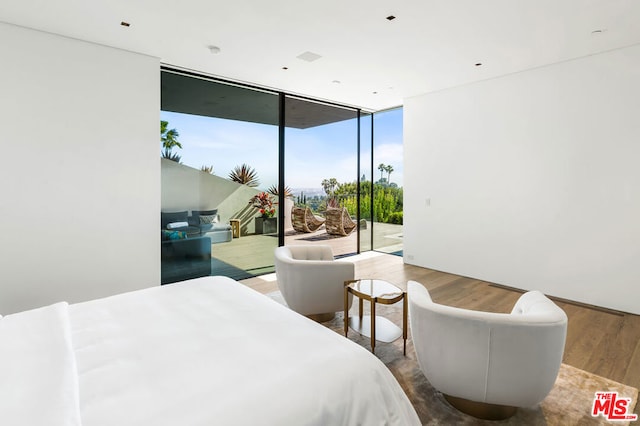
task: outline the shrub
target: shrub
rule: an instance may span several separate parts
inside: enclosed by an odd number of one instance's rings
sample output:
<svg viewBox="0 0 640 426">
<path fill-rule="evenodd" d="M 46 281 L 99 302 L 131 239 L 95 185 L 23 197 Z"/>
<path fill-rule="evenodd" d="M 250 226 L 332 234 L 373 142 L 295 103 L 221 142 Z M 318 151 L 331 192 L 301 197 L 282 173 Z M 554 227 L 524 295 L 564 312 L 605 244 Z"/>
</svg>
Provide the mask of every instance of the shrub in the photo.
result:
<svg viewBox="0 0 640 426">
<path fill-rule="evenodd" d="M 251 167 L 245 164 L 240 165 L 242 166 L 236 166 L 229 174 L 229 179 L 237 183 L 243 184 L 252 187 L 256 187 L 259 185 L 259 181 L 256 170 Z"/>
<path fill-rule="evenodd" d="M 176 153 L 172 153 L 171 151 L 164 151 L 162 154 L 162 158 L 163 158 L 179 163 L 181 163 L 181 157 L 180 155 Z"/>
<path fill-rule="evenodd" d="M 403 212 L 401 211 L 395 211 L 397 212 L 392 212 L 387 219 L 387 222 L 393 224 L 398 224 L 402 225 L 403 223 Z"/>
<path fill-rule="evenodd" d="M 276 197 L 280 196 L 279 195 L 279 191 L 278 186 L 274 184 L 270 186 L 267 190 L 267 192 Z M 284 197 L 287 198 L 293 198 L 293 194 L 291 189 L 289 186 L 285 186 L 284 189 Z"/>
</svg>

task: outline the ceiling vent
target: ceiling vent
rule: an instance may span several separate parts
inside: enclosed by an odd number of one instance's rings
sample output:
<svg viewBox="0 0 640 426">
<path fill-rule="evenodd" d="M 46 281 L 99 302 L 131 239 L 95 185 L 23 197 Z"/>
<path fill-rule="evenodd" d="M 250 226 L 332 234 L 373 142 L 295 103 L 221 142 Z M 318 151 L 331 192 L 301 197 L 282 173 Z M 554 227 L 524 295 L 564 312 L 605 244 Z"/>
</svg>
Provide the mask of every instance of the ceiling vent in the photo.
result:
<svg viewBox="0 0 640 426">
<path fill-rule="evenodd" d="M 308 62 L 312 62 L 316 60 L 321 58 L 322 56 L 312 52 L 308 51 L 297 56 L 297 58 Z"/>
</svg>

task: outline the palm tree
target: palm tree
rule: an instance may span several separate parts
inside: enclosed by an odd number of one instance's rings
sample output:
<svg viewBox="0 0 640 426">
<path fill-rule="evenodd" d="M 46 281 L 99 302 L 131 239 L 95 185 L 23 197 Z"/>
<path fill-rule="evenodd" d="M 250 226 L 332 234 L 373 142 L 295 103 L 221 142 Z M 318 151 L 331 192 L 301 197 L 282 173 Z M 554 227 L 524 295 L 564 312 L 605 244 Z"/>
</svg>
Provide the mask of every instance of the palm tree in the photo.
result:
<svg viewBox="0 0 640 426">
<path fill-rule="evenodd" d="M 390 175 L 394 170 L 393 166 L 389 165 L 385 167 L 385 170 L 388 174 L 388 181 L 389 185 L 391 183 L 390 179 Z"/>
<path fill-rule="evenodd" d="M 257 176 L 257 172 L 251 167 L 245 164 L 240 165 L 242 166 L 236 166 L 229 174 L 229 180 L 252 187 L 257 187 L 259 184 L 259 180 Z"/>
<path fill-rule="evenodd" d="M 383 176 L 383 172 L 386 171 L 386 167 L 385 164 L 381 163 L 380 163 L 378 167 L 378 169 L 381 173 L 381 176 L 380 181 L 382 181 Z"/>
<path fill-rule="evenodd" d="M 161 142 L 164 150 L 161 157 L 170 159 L 179 162 L 180 157 L 176 154 L 172 154 L 171 150 L 175 147 L 182 149 L 182 145 L 177 140 L 179 134 L 176 129 L 168 129 L 168 121 L 161 120 L 160 123 Z"/>
<path fill-rule="evenodd" d="M 334 192 L 336 187 L 338 186 L 338 182 L 336 178 L 331 178 L 329 179 L 324 179 L 321 184 L 325 192 L 330 197 L 332 196 Z"/>
</svg>

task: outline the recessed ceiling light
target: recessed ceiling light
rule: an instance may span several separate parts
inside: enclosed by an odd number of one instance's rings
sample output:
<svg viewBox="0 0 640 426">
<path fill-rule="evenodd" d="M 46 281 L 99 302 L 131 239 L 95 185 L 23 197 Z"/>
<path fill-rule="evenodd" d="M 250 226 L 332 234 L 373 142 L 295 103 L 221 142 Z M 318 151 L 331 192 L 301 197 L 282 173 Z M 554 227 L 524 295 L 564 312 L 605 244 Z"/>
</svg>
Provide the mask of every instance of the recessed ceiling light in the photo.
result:
<svg viewBox="0 0 640 426">
<path fill-rule="evenodd" d="M 284 66 L 283 68 L 282 66 L 282 70 L 288 70 L 288 67 Z"/>
<path fill-rule="evenodd" d="M 600 35 L 607 31 L 607 29 L 596 29 L 591 32 L 592 35 Z"/>
<path fill-rule="evenodd" d="M 208 48 L 212 54 L 217 54 L 221 52 L 221 49 L 217 46 L 213 45 L 209 45 Z"/>
<path fill-rule="evenodd" d="M 124 27 L 130 27 L 130 23 L 125 21 L 121 21 L 120 25 Z"/>
<path fill-rule="evenodd" d="M 379 92 L 375 91 L 371 93 L 374 94 L 374 95 L 378 93 Z"/>
<path fill-rule="evenodd" d="M 308 62 L 312 62 L 322 57 L 321 55 L 308 51 L 297 56 L 297 58 Z"/>
<path fill-rule="evenodd" d="M 332 83 L 335 84 L 341 84 L 341 81 L 337 80 L 333 80 Z"/>
<path fill-rule="evenodd" d="M 483 64 L 479 62 L 474 64 L 477 68 L 478 67 L 483 66 L 481 65 Z"/>
<path fill-rule="evenodd" d="M 390 21 L 391 21 L 395 19 L 396 19 L 396 17 L 392 15 L 390 15 L 385 18 Z"/>
</svg>

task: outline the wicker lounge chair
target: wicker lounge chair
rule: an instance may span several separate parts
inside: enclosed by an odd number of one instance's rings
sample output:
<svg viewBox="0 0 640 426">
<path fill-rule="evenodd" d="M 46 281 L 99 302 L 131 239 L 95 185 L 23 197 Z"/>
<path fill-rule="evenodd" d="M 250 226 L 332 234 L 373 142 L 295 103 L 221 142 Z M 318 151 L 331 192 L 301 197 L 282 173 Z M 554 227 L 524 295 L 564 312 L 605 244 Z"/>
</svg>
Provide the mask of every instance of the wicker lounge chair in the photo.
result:
<svg viewBox="0 0 640 426">
<path fill-rule="evenodd" d="M 316 231 L 319 228 L 324 224 L 325 220 L 314 215 L 309 207 L 302 208 L 293 206 L 291 213 L 293 227 L 296 231 L 308 233 Z"/>
<path fill-rule="evenodd" d="M 344 208 L 328 208 L 325 214 L 326 218 L 325 226 L 328 234 L 346 236 L 352 232 L 358 224 L 352 220 L 348 213 L 347 209 L 343 207 Z"/>
</svg>

